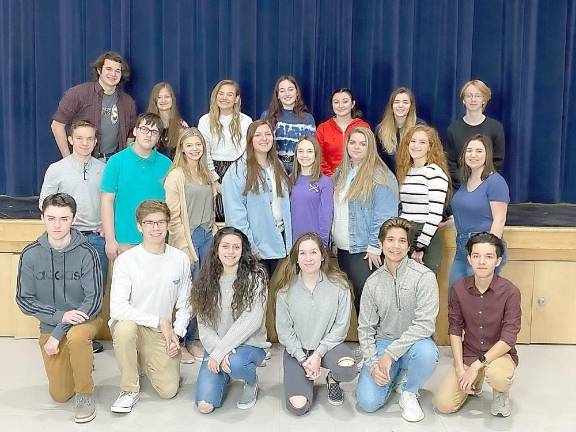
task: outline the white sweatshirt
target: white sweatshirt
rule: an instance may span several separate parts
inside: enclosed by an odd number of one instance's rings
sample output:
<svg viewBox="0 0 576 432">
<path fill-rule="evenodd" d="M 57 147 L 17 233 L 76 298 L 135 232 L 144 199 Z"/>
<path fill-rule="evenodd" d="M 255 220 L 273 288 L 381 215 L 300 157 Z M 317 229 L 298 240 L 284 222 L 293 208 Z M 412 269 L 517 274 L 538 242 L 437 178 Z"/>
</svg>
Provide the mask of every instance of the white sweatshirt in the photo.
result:
<svg viewBox="0 0 576 432">
<path fill-rule="evenodd" d="M 111 328 L 116 321 L 132 321 L 160 332 L 158 328 L 160 317 L 172 323 L 173 311 L 176 306 L 175 320 L 173 326 L 175 334 L 184 337 L 191 314 L 189 303 L 189 298 L 191 286 L 191 276 L 190 261 L 184 252 L 169 245 L 163 254 L 153 254 L 146 251 L 141 244 L 121 254 L 114 263 L 110 299 L 110 319 L 109 324 Z"/>
</svg>

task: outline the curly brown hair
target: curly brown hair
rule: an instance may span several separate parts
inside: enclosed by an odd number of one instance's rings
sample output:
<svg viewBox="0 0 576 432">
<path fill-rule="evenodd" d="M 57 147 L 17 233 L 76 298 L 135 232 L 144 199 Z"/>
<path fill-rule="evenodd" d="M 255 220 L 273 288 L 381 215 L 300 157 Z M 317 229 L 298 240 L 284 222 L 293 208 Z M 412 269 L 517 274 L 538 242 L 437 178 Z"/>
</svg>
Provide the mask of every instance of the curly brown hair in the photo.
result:
<svg viewBox="0 0 576 432">
<path fill-rule="evenodd" d="M 437 165 L 447 174 L 449 173 L 446 155 L 441 141 L 437 131 L 432 127 L 420 124 L 415 126 L 408 130 L 402 139 L 397 154 L 397 167 L 396 172 L 398 183 L 401 186 L 407 174 L 413 164 L 409 151 L 409 145 L 413 135 L 417 132 L 423 132 L 427 134 L 429 145 L 429 150 L 427 156 L 426 165 L 433 164 Z M 450 177 L 448 174 L 449 185 L 450 187 Z"/>
<path fill-rule="evenodd" d="M 221 310 L 221 296 L 219 280 L 223 272 L 223 266 L 218 256 L 218 250 L 223 237 L 230 235 L 235 235 L 241 239 L 242 249 L 237 271 L 236 279 L 233 283 L 233 296 L 231 306 L 233 317 L 236 321 L 244 311 L 249 310 L 259 301 L 265 303 L 269 282 L 267 272 L 251 251 L 251 247 L 247 237 L 243 232 L 233 227 L 223 227 L 214 235 L 214 242 L 201 267 L 200 274 L 197 280 L 193 282 L 191 293 L 190 302 L 193 310 L 199 319 L 207 323 L 212 327 L 217 327 Z"/>
</svg>

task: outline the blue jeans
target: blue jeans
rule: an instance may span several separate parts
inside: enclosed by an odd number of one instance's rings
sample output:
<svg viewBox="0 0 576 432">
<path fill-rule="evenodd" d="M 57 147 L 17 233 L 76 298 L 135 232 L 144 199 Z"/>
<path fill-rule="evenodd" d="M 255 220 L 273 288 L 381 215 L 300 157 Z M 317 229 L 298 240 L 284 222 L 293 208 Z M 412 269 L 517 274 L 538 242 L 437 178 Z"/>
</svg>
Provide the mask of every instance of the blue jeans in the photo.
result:
<svg viewBox="0 0 576 432">
<path fill-rule="evenodd" d="M 432 375 L 438 364 L 438 349 L 431 337 L 417 341 L 398 361 L 393 362 L 390 369 L 390 382 L 382 387 L 376 384 L 370 372 L 370 365 L 364 365 L 361 371 L 357 386 L 356 395 L 358 406 L 361 410 L 368 412 L 374 412 L 385 404 L 401 375 L 402 370 L 407 372 L 407 380 L 402 389 L 417 394 L 419 390 Z M 393 341 L 379 338 L 376 342 L 376 354 L 379 359 L 385 350 Z"/>
<path fill-rule="evenodd" d="M 473 232 L 471 233 L 458 233 L 456 237 L 456 253 L 451 267 L 449 279 L 449 290 L 456 281 L 464 277 L 473 275 L 473 270 L 467 260 L 468 254 L 466 247 L 467 241 L 474 235 L 478 233 Z M 507 251 L 506 244 L 504 241 L 504 252 L 501 263 L 496 269 L 496 273 L 499 274 L 501 270 L 507 262 Z"/>
<path fill-rule="evenodd" d="M 199 372 L 196 385 L 196 405 L 201 401 L 209 403 L 216 408 L 221 407 L 226 386 L 231 379 L 240 380 L 250 385 L 254 385 L 257 379 L 256 372 L 257 367 L 264 360 L 266 353 L 264 349 L 246 345 L 242 345 L 236 348 L 236 352 L 229 357 L 231 373 L 228 374 L 222 371 L 216 374 L 212 373 L 208 368 L 208 361 L 209 355 L 206 351 Z"/>
<path fill-rule="evenodd" d="M 193 269 L 193 280 L 198 277 L 201 265 L 205 257 L 208 253 L 213 243 L 213 235 L 211 231 L 206 231 L 202 226 L 198 226 L 192 233 L 192 243 L 196 251 L 198 259 L 195 263 Z M 184 346 L 191 344 L 194 340 L 197 327 L 197 318 L 192 318 L 189 323 L 184 340 Z"/>
<path fill-rule="evenodd" d="M 108 267 L 108 259 L 105 252 L 105 238 L 95 233 L 91 233 L 89 234 L 84 234 L 85 237 L 90 245 L 94 247 L 98 254 L 100 261 L 101 268 L 103 281 L 102 282 L 104 287 L 106 286 Z"/>
</svg>

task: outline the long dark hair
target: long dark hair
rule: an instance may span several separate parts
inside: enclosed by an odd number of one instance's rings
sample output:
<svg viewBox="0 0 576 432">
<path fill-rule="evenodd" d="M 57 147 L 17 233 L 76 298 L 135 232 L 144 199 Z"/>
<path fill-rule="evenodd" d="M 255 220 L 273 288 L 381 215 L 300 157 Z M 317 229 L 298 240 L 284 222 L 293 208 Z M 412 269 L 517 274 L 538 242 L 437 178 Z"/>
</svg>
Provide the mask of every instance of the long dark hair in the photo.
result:
<svg viewBox="0 0 576 432">
<path fill-rule="evenodd" d="M 293 109 L 294 114 L 298 117 L 304 117 L 304 113 L 308 112 L 308 109 L 303 100 L 300 87 L 296 79 L 291 75 L 281 75 L 276 82 L 270 104 L 268 108 L 266 120 L 272 125 L 272 130 L 275 130 L 278 118 L 283 109 L 283 107 L 279 99 L 278 93 L 279 86 L 282 81 L 289 81 L 295 86 L 297 95 L 294 108 Z"/>
<path fill-rule="evenodd" d="M 238 266 L 236 278 L 233 284 L 233 296 L 231 306 L 233 316 L 235 320 L 246 310 L 250 310 L 258 301 L 265 302 L 268 285 L 268 277 L 264 268 L 258 261 L 251 251 L 251 247 L 247 237 L 243 232 L 233 227 L 223 227 L 214 235 L 214 242 L 202 265 L 198 279 L 193 283 L 190 300 L 191 305 L 198 318 L 215 328 L 218 324 L 221 310 L 221 297 L 219 280 L 223 272 L 223 267 L 218 255 L 219 246 L 224 236 L 229 235 L 234 235 L 241 239 L 242 250 Z"/>
</svg>

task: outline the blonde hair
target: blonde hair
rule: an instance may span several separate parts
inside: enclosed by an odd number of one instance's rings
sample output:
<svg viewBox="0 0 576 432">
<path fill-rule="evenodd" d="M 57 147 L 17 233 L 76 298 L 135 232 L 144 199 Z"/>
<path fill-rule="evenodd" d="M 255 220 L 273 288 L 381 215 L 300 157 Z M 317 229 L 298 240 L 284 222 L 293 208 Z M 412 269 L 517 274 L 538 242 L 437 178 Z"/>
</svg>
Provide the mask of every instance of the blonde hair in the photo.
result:
<svg viewBox="0 0 576 432">
<path fill-rule="evenodd" d="M 482 94 L 484 98 L 484 102 L 482 108 L 483 112 L 486 106 L 490 100 L 492 95 L 491 89 L 482 81 L 477 79 L 468 81 L 464 84 L 460 92 L 460 97 L 463 102 L 465 98 L 465 94 L 467 91 L 468 87 L 473 86 L 477 87 Z"/>
<path fill-rule="evenodd" d="M 312 143 L 314 149 L 315 159 L 313 163 L 310 178 L 310 182 L 318 182 L 321 176 L 321 171 L 322 151 L 317 139 L 313 136 L 305 136 L 300 139 L 296 144 L 294 148 L 294 154 L 293 169 L 290 175 L 290 179 L 294 185 L 295 184 L 299 175 L 300 175 L 302 169 L 296 155 L 299 144 L 304 141 L 308 141 Z"/>
<path fill-rule="evenodd" d="M 411 90 L 405 87 L 399 87 L 392 92 L 386 105 L 386 108 L 381 121 L 376 128 L 377 134 L 381 144 L 387 154 L 394 155 L 397 151 L 399 144 L 396 133 L 398 128 L 393 111 L 393 104 L 396 97 L 401 94 L 405 94 L 408 95 L 411 104 L 404 124 L 400 129 L 400 141 L 404 137 L 406 131 L 415 125 L 417 117 L 416 112 L 416 104 L 415 97 Z"/>
<path fill-rule="evenodd" d="M 322 260 L 320 268 L 320 272 L 324 274 L 331 282 L 343 289 L 350 289 L 350 282 L 346 274 L 340 270 L 336 260 L 328 256 L 327 250 L 318 234 L 312 232 L 308 232 L 302 234 L 294 243 L 287 258 L 281 267 L 279 267 L 280 276 L 277 281 L 276 286 L 278 286 L 278 292 L 286 292 L 294 285 L 300 271 L 298 263 L 299 250 L 300 246 L 304 241 L 311 240 L 316 244 L 320 251 Z"/>
<path fill-rule="evenodd" d="M 220 120 L 220 108 L 218 107 L 217 100 L 218 93 L 224 85 L 230 85 L 234 87 L 238 99 L 234 104 L 232 116 L 232 120 L 229 127 L 233 143 L 236 147 L 240 146 L 242 135 L 240 118 L 241 110 L 240 86 L 236 81 L 230 80 L 222 80 L 216 84 L 211 93 L 210 99 L 209 120 L 210 132 L 217 138 L 217 144 L 224 138 L 223 126 Z"/>
<path fill-rule="evenodd" d="M 338 197 L 344 186 L 352 165 L 347 146 L 352 136 L 356 133 L 362 134 L 366 140 L 367 144 L 367 153 L 366 157 L 360 164 L 358 171 L 351 184 L 344 199 L 348 200 L 359 199 L 366 203 L 372 199 L 375 185 L 378 184 L 389 187 L 389 169 L 377 154 L 375 137 L 373 133 L 369 128 L 356 126 L 352 128 L 346 139 L 346 146 L 343 158 L 341 163 L 334 174 L 335 189 L 334 194 Z"/>
<path fill-rule="evenodd" d="M 447 164 L 447 160 L 442 143 L 436 130 L 432 127 L 425 125 L 417 125 L 408 130 L 401 142 L 397 156 L 397 163 L 396 174 L 399 185 L 402 184 L 409 170 L 414 164 L 409 152 L 409 145 L 412 138 L 415 133 L 420 131 L 427 134 L 429 145 L 429 149 L 427 154 L 426 165 L 431 164 L 436 164 L 443 170 L 445 174 L 449 173 Z M 449 186 L 450 188 L 450 176 L 447 174 Z"/>
<path fill-rule="evenodd" d="M 179 137 L 173 162 L 170 171 L 180 168 L 188 179 L 192 179 L 187 158 L 183 152 L 183 146 L 186 139 L 193 137 L 198 137 L 202 143 L 203 149 L 203 153 L 198 163 L 198 173 L 203 184 L 209 185 L 212 184 L 212 178 L 207 163 L 207 153 L 206 142 L 201 132 L 196 127 L 191 127 L 182 130 Z"/>
</svg>

